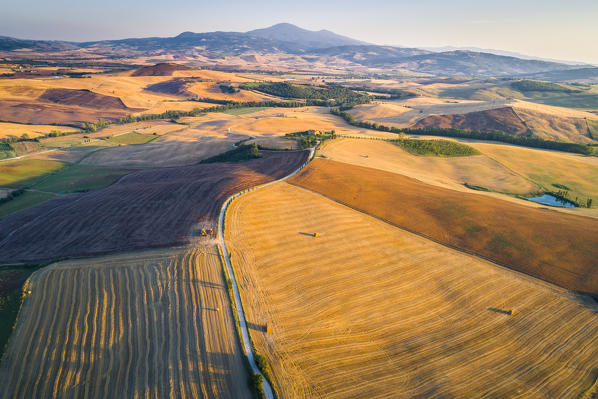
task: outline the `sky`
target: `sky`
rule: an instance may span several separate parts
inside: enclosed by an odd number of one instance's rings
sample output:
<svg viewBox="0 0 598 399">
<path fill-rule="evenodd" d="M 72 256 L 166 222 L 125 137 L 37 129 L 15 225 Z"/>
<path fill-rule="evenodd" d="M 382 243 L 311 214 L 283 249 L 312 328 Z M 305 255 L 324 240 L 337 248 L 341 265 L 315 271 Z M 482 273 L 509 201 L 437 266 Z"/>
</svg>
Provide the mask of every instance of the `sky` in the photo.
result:
<svg viewBox="0 0 598 399">
<path fill-rule="evenodd" d="M 598 0 L 409 0 L 343 0 L 255 0 L 197 1 L 183 0 L 20 0 L 16 1 L 0 0 L 0 35 L 31 39 L 80 41 L 157 36 L 174 36 L 184 31 L 203 32 L 220 30 L 242 32 L 283 22 L 291 23 L 310 30 L 327 29 L 346 36 L 377 44 L 423 47 L 446 46 L 477 47 L 513 51 L 533 56 L 598 64 Z"/>
</svg>

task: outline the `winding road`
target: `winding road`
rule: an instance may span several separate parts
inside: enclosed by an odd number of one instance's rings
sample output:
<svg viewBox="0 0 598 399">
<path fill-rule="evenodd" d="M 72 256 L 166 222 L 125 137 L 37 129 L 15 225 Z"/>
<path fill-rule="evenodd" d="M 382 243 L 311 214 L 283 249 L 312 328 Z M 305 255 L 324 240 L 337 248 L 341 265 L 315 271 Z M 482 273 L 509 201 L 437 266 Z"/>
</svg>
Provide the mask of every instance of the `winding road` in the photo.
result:
<svg viewBox="0 0 598 399">
<path fill-rule="evenodd" d="M 222 207 L 219 215 L 218 228 L 218 240 L 221 247 L 226 264 L 228 275 L 232 282 L 232 288 L 240 327 L 241 331 L 242 343 L 246 355 L 253 372 L 254 373 L 262 376 L 263 380 L 263 388 L 266 399 L 275 399 L 271 385 L 258 368 L 252 350 L 247 324 L 237 283 L 232 265 L 230 261 L 229 253 L 226 246 L 223 234 L 226 211 L 232 201 L 246 192 L 264 188 L 271 185 L 288 179 L 293 176 L 306 166 L 313 158 L 315 151 L 315 147 L 312 147 L 307 161 L 295 171 L 288 175 L 280 179 L 249 189 L 240 192 L 228 198 Z"/>
</svg>

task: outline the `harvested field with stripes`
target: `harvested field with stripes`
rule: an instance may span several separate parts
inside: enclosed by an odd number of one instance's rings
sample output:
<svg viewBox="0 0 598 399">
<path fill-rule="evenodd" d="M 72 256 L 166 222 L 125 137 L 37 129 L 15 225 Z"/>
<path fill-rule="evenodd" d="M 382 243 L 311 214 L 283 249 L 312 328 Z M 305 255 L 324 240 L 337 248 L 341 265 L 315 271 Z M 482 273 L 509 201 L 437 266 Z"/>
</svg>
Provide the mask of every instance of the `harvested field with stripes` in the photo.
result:
<svg viewBox="0 0 598 399">
<path fill-rule="evenodd" d="M 403 228 L 423 235 L 439 242 L 471 252 L 569 289 L 598 295 L 598 272 L 596 260 L 598 256 L 598 220 L 539 208 L 534 208 L 478 194 L 465 193 L 425 184 L 398 174 L 317 158 L 298 174 L 291 178 L 290 182 L 317 192 Z"/>
<path fill-rule="evenodd" d="M 263 158 L 239 163 L 217 163 L 180 167 L 143 170 L 126 175 L 110 186 L 81 194 L 68 194 L 15 214 L 0 219 L 0 263 L 28 262 L 50 260 L 60 257 L 101 255 L 117 251 L 170 246 L 187 243 L 189 233 L 199 222 L 215 228 L 220 207 L 228 196 L 244 189 L 283 177 L 295 170 L 307 160 L 308 151 L 291 152 L 264 152 Z"/>
<path fill-rule="evenodd" d="M 56 263 L 33 274 L 26 285 L 27 293 L 16 326 L 0 368 L 0 398 L 175 398 L 251 398 L 243 355 L 237 339 L 219 253 L 214 244 L 205 247 L 147 251 L 80 261 L 68 261 Z"/>
<path fill-rule="evenodd" d="M 564 398 L 579 397 L 593 387 L 598 377 L 595 360 L 598 356 L 598 309 L 567 291 L 527 276 L 445 247 L 402 230 L 304 189 L 285 183 L 249 193 L 234 201 L 229 209 L 225 233 L 250 325 L 271 327 L 271 334 L 257 328 L 250 330 L 257 349 L 269 359 L 280 397 L 364 398 L 529 397 Z"/>
</svg>

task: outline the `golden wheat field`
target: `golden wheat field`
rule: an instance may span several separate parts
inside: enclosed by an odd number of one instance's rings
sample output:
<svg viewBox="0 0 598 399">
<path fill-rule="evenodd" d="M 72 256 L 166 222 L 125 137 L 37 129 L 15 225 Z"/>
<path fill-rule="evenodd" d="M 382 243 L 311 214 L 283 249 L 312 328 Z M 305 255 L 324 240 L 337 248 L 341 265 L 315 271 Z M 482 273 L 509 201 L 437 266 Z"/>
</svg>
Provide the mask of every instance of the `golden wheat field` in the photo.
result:
<svg viewBox="0 0 598 399">
<path fill-rule="evenodd" d="M 66 126 L 44 125 L 32 125 L 4 122 L 0 122 L 0 139 L 12 136 L 20 137 L 24 134 L 26 134 L 31 138 L 39 137 L 51 132 L 57 130 L 63 133 L 70 133 L 77 132 L 80 130 L 74 127 Z"/>
<path fill-rule="evenodd" d="M 214 244 L 206 247 L 154 250 L 83 260 L 56 263 L 33 274 L 26 284 L 25 290 L 27 294 L 0 369 L 0 398 L 156 398 L 160 397 L 193 398 L 201 397 L 220 398 L 237 398 L 250 397 L 242 351 L 238 345 L 218 251 Z"/>
<path fill-rule="evenodd" d="M 308 191 L 285 182 L 243 196 L 233 202 L 228 212 L 225 237 L 230 248 L 249 324 L 272 326 L 270 334 L 255 330 L 250 331 L 257 350 L 269 358 L 274 377 L 274 385 L 281 397 L 371 398 L 522 397 L 564 398 L 577 397 L 594 388 L 598 377 L 595 361 L 598 355 L 598 309 L 573 296 L 570 292 L 445 247 L 406 232 Z"/>
<path fill-rule="evenodd" d="M 539 188 L 536 184 L 513 172 L 498 162 L 484 155 L 448 158 L 432 156 L 419 156 L 410 154 L 401 148 L 389 142 L 363 139 L 338 139 L 325 142 L 319 153 L 332 160 L 383 170 L 412 177 L 426 183 L 463 191 L 471 191 L 465 187 L 464 183 L 485 187 L 497 191 L 522 194 L 535 191 Z"/>
</svg>

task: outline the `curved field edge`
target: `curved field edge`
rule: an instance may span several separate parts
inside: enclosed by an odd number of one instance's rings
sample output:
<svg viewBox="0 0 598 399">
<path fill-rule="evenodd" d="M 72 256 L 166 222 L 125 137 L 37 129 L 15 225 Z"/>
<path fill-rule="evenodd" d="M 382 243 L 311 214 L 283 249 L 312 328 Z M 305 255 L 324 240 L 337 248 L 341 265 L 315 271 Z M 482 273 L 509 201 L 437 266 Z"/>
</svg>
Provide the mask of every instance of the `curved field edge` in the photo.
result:
<svg viewBox="0 0 598 399">
<path fill-rule="evenodd" d="M 425 184 L 404 176 L 379 170 L 322 159 L 316 159 L 306 168 L 288 181 L 322 194 L 341 203 L 379 218 L 409 231 L 417 233 L 443 244 L 478 255 L 519 271 L 538 277 L 566 288 L 594 295 L 598 294 L 598 277 L 595 260 L 598 255 L 598 222 L 593 218 L 571 215 L 539 208 L 533 208 L 476 194 L 464 193 Z"/>
<path fill-rule="evenodd" d="M 247 376 L 242 353 L 234 336 L 233 323 L 219 254 L 215 244 L 203 247 L 155 250 L 77 261 L 60 262 L 34 273 L 28 281 L 23 306 L 14 332 L 0 368 L 0 398 L 56 397 L 131 397 L 135 396 L 160 397 L 252 397 L 247 385 Z"/>
<path fill-rule="evenodd" d="M 418 237 L 308 191 L 285 183 L 280 183 L 263 190 L 249 193 L 232 204 L 225 234 L 231 249 L 249 322 L 258 326 L 269 325 L 272 332 L 255 329 L 251 334 L 257 349 L 268 356 L 277 387 L 282 397 L 442 397 L 517 396 L 576 397 L 594 385 L 598 335 L 598 321 L 595 305 L 586 304 L 567 291 Z"/>
<path fill-rule="evenodd" d="M 425 183 L 467 192 L 464 183 L 487 188 L 497 192 L 520 194 L 525 194 L 537 191 L 540 187 L 527 179 L 522 177 L 484 154 L 480 155 L 456 158 L 444 158 L 433 156 L 421 156 L 413 155 L 386 141 L 381 140 L 346 138 L 327 140 L 321 147 L 318 152 L 327 159 L 397 173 L 417 179 Z"/>
</svg>

